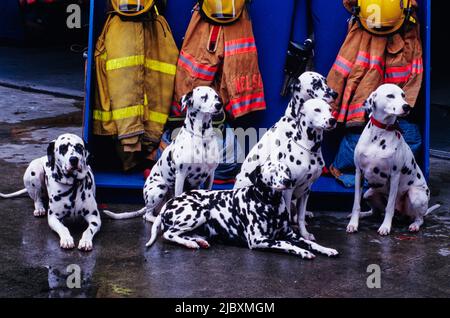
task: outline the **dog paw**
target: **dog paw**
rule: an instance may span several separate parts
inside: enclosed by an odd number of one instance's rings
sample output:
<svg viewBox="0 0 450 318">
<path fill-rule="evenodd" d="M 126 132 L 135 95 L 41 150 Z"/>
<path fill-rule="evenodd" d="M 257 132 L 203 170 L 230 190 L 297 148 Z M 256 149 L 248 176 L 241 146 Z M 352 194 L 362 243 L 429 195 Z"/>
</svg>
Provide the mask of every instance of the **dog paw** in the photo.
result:
<svg viewBox="0 0 450 318">
<path fill-rule="evenodd" d="M 339 253 L 337 250 L 329 248 L 325 248 L 322 252 L 324 254 L 328 256 L 329 257 L 334 257 L 340 254 Z"/>
<path fill-rule="evenodd" d="M 196 243 L 202 248 L 204 249 L 208 249 L 210 246 L 210 245 L 206 240 L 200 239 L 195 239 Z"/>
<path fill-rule="evenodd" d="M 391 226 L 386 225 L 382 225 L 379 229 L 378 231 L 379 235 L 385 236 L 389 235 L 391 230 Z"/>
<path fill-rule="evenodd" d="M 184 244 L 187 248 L 192 249 L 200 249 L 200 248 L 199 244 L 193 241 L 189 241 Z"/>
<path fill-rule="evenodd" d="M 420 226 L 418 224 L 414 223 L 409 226 L 409 231 L 412 232 L 419 232 L 420 228 Z"/>
<path fill-rule="evenodd" d="M 84 251 L 92 251 L 93 247 L 93 245 L 92 240 L 86 239 L 81 239 L 78 246 L 78 249 Z"/>
<path fill-rule="evenodd" d="M 306 216 L 308 218 L 314 218 L 314 213 L 310 211 L 306 211 L 305 217 Z"/>
<path fill-rule="evenodd" d="M 35 217 L 39 217 L 47 215 L 46 214 L 46 209 L 44 208 L 38 208 L 40 209 L 35 209 L 33 213 Z"/>
<path fill-rule="evenodd" d="M 309 259 L 311 260 L 315 258 L 315 255 L 310 252 L 305 250 L 306 251 L 302 251 L 301 253 L 301 257 L 304 259 Z"/>
<path fill-rule="evenodd" d="M 315 236 L 312 234 L 308 232 L 305 232 L 304 234 L 303 232 L 301 236 L 306 240 L 313 241 L 315 241 Z"/>
<path fill-rule="evenodd" d="M 347 233 L 354 233 L 358 231 L 358 224 L 353 223 L 349 223 L 351 224 L 348 224 L 347 229 L 346 228 Z"/>
<path fill-rule="evenodd" d="M 71 249 L 75 247 L 74 241 L 72 237 L 68 236 L 70 237 L 65 237 L 60 239 L 60 247 L 64 249 Z"/>
<path fill-rule="evenodd" d="M 154 217 L 152 213 L 146 213 L 143 217 L 143 219 L 147 222 L 149 222 L 154 223 L 154 222 L 156 219 L 155 215 Z"/>
</svg>

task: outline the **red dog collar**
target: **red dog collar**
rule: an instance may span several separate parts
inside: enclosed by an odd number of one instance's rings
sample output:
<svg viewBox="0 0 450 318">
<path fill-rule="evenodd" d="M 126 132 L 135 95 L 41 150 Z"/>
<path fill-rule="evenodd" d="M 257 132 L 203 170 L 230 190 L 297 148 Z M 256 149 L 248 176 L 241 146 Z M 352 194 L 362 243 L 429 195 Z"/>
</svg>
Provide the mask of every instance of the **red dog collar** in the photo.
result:
<svg viewBox="0 0 450 318">
<path fill-rule="evenodd" d="M 402 132 L 397 120 L 393 125 L 388 125 L 381 122 L 377 120 L 372 116 L 370 119 L 372 124 L 377 127 L 388 131 L 395 131 Z"/>
</svg>

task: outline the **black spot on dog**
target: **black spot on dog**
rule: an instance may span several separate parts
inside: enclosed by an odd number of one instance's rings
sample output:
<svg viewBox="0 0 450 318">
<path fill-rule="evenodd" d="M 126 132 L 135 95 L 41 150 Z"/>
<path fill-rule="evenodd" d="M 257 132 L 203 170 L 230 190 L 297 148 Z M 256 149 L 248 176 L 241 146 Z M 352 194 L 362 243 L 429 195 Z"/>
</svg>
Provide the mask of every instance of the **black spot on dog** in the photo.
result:
<svg viewBox="0 0 450 318">
<path fill-rule="evenodd" d="M 67 153 L 68 149 L 68 144 L 64 144 L 60 145 L 58 150 L 61 155 L 63 156 Z"/>
</svg>

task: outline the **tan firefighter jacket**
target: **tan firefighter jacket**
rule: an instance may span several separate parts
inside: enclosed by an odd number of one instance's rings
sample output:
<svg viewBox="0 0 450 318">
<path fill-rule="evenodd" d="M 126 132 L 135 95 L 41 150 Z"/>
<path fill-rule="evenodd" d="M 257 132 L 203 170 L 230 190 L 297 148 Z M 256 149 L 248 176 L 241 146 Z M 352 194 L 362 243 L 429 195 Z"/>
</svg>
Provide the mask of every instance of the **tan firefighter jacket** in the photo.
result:
<svg viewBox="0 0 450 318">
<path fill-rule="evenodd" d="M 98 135 L 117 136 L 125 152 L 133 152 L 142 150 L 151 151 L 158 146 L 170 109 L 172 99 L 177 60 L 179 52 L 174 41 L 169 25 L 163 16 L 155 14 L 144 19 L 128 19 L 112 13 L 108 18 L 96 45 L 95 58 L 97 80 L 96 101 L 93 113 L 93 134 Z"/>
<path fill-rule="evenodd" d="M 357 22 L 350 22 L 349 31 L 344 43 L 328 76 L 328 85 L 340 94 L 334 105 L 334 111 L 339 122 L 344 123 L 348 126 L 359 126 L 365 124 L 365 111 L 363 106 L 366 99 L 380 84 L 391 83 L 402 87 L 406 94 L 406 99 L 411 106 L 415 106 L 422 85 L 423 73 L 422 46 L 420 36 L 420 27 L 418 22 L 407 26 L 401 32 L 388 36 L 377 36 L 371 34 L 359 26 Z M 345 7 L 350 10 L 357 2 L 356 0 L 344 0 Z M 417 8 L 417 3 L 413 0 L 413 6 Z"/>
</svg>

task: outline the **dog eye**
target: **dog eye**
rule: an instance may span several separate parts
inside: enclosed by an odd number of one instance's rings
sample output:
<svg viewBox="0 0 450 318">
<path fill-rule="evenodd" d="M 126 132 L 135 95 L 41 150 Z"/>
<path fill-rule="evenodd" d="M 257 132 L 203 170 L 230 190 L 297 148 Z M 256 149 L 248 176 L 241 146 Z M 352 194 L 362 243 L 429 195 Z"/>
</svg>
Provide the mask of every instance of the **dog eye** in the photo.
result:
<svg viewBox="0 0 450 318">
<path fill-rule="evenodd" d="M 68 145 L 66 144 L 62 144 L 64 145 L 60 145 L 59 148 L 59 153 L 64 156 L 67 153 L 68 149 Z"/>
<path fill-rule="evenodd" d="M 318 108 L 317 108 L 313 111 L 320 113 L 322 111 Z"/>
<path fill-rule="evenodd" d="M 82 154 L 84 150 L 84 147 L 80 144 L 76 144 L 75 149 L 76 152 L 80 154 Z"/>
<path fill-rule="evenodd" d="M 395 99 L 395 95 L 391 94 L 390 94 L 386 96 L 388 97 L 387 98 L 391 99 Z"/>
</svg>

